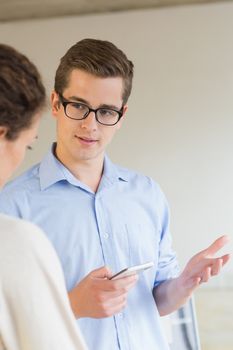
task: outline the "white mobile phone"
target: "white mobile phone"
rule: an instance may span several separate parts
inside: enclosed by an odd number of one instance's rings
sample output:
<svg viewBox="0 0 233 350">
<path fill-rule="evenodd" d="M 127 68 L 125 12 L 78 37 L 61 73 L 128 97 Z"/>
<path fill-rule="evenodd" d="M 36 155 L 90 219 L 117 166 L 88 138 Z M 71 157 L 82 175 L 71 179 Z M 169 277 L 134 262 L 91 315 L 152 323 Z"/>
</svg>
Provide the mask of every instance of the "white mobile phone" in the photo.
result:
<svg viewBox="0 0 233 350">
<path fill-rule="evenodd" d="M 149 262 L 139 265 L 137 265 L 130 267 L 124 269 L 120 271 L 111 277 L 110 276 L 110 280 L 113 280 L 122 278 L 128 276 L 133 275 L 140 272 L 150 268 L 154 265 L 153 262 Z"/>
</svg>

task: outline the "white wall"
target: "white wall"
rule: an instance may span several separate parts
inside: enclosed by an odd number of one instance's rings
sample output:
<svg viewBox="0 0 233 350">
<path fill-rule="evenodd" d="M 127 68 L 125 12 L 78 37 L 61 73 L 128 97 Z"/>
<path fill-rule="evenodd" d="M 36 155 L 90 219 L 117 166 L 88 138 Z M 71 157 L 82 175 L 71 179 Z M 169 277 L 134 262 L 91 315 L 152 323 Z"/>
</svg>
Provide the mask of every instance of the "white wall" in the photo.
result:
<svg viewBox="0 0 233 350">
<path fill-rule="evenodd" d="M 174 244 L 182 265 L 193 253 L 207 245 L 220 234 L 227 233 L 233 238 L 233 221 L 232 217 L 233 201 L 233 136 L 233 38 L 233 3 L 228 3 L 182 7 L 102 15 L 0 24 L 0 41 L 14 46 L 26 54 L 37 64 L 43 75 L 48 91 L 52 88 L 54 75 L 59 59 L 72 44 L 85 37 L 90 37 L 110 40 L 123 49 L 135 64 L 135 76 L 134 87 L 129 106 L 128 118 L 109 150 L 111 157 L 117 162 L 151 176 L 159 182 L 167 195 L 171 208 L 172 217 L 171 226 L 174 238 Z M 21 171 L 39 159 L 45 153 L 55 136 L 55 124 L 48 112 L 42 124 L 38 141 L 33 152 L 29 155 Z M 233 261 L 225 271 L 230 273 L 233 269 Z M 232 251 L 232 243 L 227 250 Z"/>
</svg>

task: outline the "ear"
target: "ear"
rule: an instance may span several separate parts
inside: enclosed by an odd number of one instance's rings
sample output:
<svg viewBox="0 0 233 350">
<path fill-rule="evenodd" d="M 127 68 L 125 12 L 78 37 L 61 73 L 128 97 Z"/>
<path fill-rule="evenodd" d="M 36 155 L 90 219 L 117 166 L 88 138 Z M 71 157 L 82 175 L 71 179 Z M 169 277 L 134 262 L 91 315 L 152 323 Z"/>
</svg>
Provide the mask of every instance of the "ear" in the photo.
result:
<svg viewBox="0 0 233 350">
<path fill-rule="evenodd" d="M 6 139 L 5 138 L 8 131 L 8 128 L 5 126 L 0 126 L 0 140 Z"/>
<path fill-rule="evenodd" d="M 124 105 L 123 109 L 123 113 L 121 118 L 119 122 L 117 123 L 118 129 L 120 129 L 125 118 L 126 113 L 128 109 L 128 105 Z"/>
<path fill-rule="evenodd" d="M 128 105 L 124 105 L 123 110 L 123 114 L 122 118 L 125 118 L 125 115 L 128 109 Z"/>
<path fill-rule="evenodd" d="M 52 112 L 53 116 L 55 116 L 56 117 L 60 107 L 60 102 L 58 94 L 53 90 L 51 94 L 50 103 L 51 101 Z"/>
</svg>

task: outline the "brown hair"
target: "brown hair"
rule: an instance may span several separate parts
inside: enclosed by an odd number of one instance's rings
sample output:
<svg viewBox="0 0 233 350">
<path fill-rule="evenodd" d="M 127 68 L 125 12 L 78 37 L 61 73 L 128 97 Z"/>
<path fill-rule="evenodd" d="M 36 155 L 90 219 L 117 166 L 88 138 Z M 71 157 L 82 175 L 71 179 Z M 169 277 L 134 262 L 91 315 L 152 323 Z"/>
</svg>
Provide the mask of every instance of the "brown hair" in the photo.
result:
<svg viewBox="0 0 233 350">
<path fill-rule="evenodd" d="M 0 125 L 9 128 L 6 136 L 8 140 L 12 140 L 16 139 L 21 131 L 30 127 L 33 121 L 34 116 L 45 106 L 46 95 L 44 86 L 43 86 L 39 72 L 33 63 L 26 57 L 8 45 L 0 44 Z"/>
<path fill-rule="evenodd" d="M 62 94 L 65 88 L 68 86 L 70 73 L 74 69 L 80 69 L 96 76 L 105 78 L 108 77 L 123 77 L 124 87 L 122 95 L 124 105 L 127 101 L 132 90 L 133 68 L 133 64 L 120 49 L 119 49 L 111 42 L 93 39 L 83 39 L 71 47 L 61 59 L 55 75 L 55 84 L 54 88 L 57 93 Z"/>
</svg>

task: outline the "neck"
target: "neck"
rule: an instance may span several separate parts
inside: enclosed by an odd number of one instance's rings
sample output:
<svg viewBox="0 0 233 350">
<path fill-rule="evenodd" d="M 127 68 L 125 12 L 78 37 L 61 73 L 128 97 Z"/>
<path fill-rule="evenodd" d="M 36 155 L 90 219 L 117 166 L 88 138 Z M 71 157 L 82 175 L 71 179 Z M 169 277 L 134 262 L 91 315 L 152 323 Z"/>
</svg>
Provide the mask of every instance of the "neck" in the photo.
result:
<svg viewBox="0 0 233 350">
<path fill-rule="evenodd" d="M 80 181 L 85 184 L 94 192 L 96 192 L 98 188 L 102 175 L 103 171 L 104 157 L 104 155 L 100 155 L 100 156 L 94 159 L 79 159 L 74 162 L 74 159 L 70 160 L 65 157 L 64 158 L 56 148 L 55 153 L 55 155 L 60 162 Z"/>
<path fill-rule="evenodd" d="M 79 163 L 76 167 L 72 169 L 68 168 L 77 179 L 84 183 L 94 192 L 96 192 L 100 183 L 103 171 L 103 161 L 98 164 L 93 164 L 93 162 L 85 162 Z"/>
</svg>

